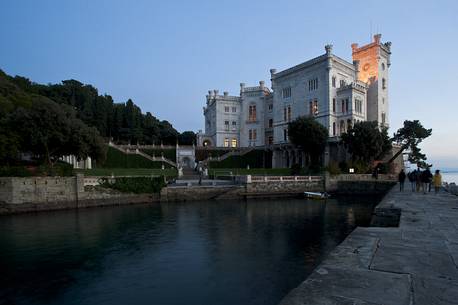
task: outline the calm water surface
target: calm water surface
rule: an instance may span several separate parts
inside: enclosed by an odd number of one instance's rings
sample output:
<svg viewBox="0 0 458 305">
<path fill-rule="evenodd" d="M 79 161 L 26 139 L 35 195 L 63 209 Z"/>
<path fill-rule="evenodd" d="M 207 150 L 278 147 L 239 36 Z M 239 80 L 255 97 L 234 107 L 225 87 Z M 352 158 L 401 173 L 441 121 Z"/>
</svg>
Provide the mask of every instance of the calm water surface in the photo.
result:
<svg viewBox="0 0 458 305">
<path fill-rule="evenodd" d="M 210 202 L 152 205 L 142 205 L 41 213 L 0 217 L 0 304 L 152 304 L 165 305 L 184 304 L 188 305 L 207 304 L 276 304 L 292 289 L 301 283 L 318 263 L 357 226 L 368 225 L 373 207 L 377 202 L 375 198 L 320 201 L 292 200 L 260 200 L 244 202 Z"/>
</svg>

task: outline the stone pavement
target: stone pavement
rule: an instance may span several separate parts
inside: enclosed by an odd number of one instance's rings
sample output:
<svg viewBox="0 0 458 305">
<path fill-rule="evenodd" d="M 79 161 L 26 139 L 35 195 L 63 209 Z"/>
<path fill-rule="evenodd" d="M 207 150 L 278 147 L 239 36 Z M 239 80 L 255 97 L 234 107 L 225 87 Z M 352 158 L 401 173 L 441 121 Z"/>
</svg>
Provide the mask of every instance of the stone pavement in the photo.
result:
<svg viewBox="0 0 458 305">
<path fill-rule="evenodd" d="M 358 227 L 326 258 L 302 284 L 287 295 L 279 304 L 286 305 L 312 304 L 317 305 L 346 304 L 371 305 L 402 305 L 406 304 L 423 305 L 458 304 L 458 197 L 442 191 L 438 196 L 433 193 L 426 194 L 406 192 L 400 194 L 398 187 L 394 187 L 376 208 L 401 208 L 400 227 Z"/>
</svg>

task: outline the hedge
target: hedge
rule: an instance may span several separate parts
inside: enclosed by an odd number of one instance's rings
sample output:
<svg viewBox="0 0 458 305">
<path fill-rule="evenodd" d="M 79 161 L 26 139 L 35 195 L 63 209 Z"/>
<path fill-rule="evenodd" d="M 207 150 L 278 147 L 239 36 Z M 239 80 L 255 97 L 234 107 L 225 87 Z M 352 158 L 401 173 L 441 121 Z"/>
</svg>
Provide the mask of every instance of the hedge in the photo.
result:
<svg viewBox="0 0 458 305">
<path fill-rule="evenodd" d="M 165 185 L 164 177 L 122 177 L 120 178 L 116 178 L 112 183 L 110 178 L 102 178 L 101 186 L 117 190 L 121 192 L 128 193 L 134 193 L 138 194 L 143 193 L 159 193 Z"/>
<path fill-rule="evenodd" d="M 209 168 L 245 168 L 249 165 L 250 168 L 271 168 L 272 166 L 271 164 L 272 156 L 271 152 L 263 150 L 253 150 L 241 156 L 231 156 L 224 160 L 220 161 L 213 161 L 209 163 Z"/>
</svg>

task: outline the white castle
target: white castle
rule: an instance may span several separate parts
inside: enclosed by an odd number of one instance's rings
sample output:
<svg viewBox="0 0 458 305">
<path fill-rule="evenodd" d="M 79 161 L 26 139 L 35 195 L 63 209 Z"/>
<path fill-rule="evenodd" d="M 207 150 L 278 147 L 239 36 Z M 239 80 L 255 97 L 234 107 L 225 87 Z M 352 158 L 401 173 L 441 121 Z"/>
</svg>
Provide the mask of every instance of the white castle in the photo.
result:
<svg viewBox="0 0 458 305">
<path fill-rule="evenodd" d="M 332 45 L 326 45 L 324 54 L 300 64 L 282 71 L 271 69 L 271 90 L 266 86 L 264 81 L 259 81 L 259 86 L 247 87 L 244 83 L 240 83 L 240 95 L 231 97 L 226 91 L 221 96 L 217 90 L 209 91 L 206 97 L 206 105 L 203 109 L 205 120 L 205 132 L 198 132 L 198 145 L 203 146 L 228 147 L 275 146 L 288 144 L 287 124 L 299 116 L 312 116 L 329 130 L 330 139 L 337 138 L 356 122 L 365 121 L 377 121 L 382 125 L 388 127 L 388 72 L 390 65 L 390 42 L 382 43 L 380 34 L 373 36 L 373 42 L 360 47 L 356 44 L 352 44 L 352 63 L 332 54 Z"/>
</svg>

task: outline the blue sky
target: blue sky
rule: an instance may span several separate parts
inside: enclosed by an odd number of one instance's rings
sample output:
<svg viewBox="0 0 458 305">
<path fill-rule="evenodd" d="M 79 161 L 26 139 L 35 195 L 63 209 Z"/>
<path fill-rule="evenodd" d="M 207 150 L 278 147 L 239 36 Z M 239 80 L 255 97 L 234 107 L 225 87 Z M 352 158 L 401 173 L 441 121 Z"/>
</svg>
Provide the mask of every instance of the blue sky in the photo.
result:
<svg viewBox="0 0 458 305">
<path fill-rule="evenodd" d="M 369 43 L 371 34 L 382 32 L 382 41 L 392 41 L 392 63 L 389 82 L 391 133 L 400 127 L 404 119 L 418 119 L 427 127 L 433 128 L 433 136 L 421 146 L 435 166 L 458 168 L 458 113 L 456 88 L 458 80 L 458 1 L 238 1 L 139 1 L 94 0 L 66 1 L 39 1 L 5 0 L 0 2 L 0 68 L 9 74 L 26 76 L 39 83 L 53 83 L 72 78 L 94 85 L 102 93 L 108 93 L 118 102 L 125 102 L 129 97 L 145 111 L 150 111 L 159 118 L 169 120 L 179 131 L 203 129 L 202 111 L 207 90 L 212 89 L 238 94 L 240 81 L 253 86 L 263 79 L 269 84 L 269 68 L 284 69 L 324 53 L 324 45 L 332 42 L 334 54 L 351 61 L 351 42 L 362 44 Z"/>
</svg>

